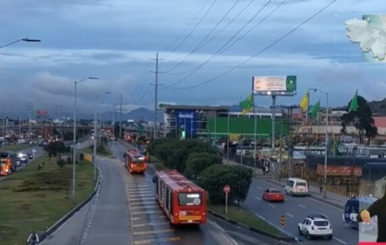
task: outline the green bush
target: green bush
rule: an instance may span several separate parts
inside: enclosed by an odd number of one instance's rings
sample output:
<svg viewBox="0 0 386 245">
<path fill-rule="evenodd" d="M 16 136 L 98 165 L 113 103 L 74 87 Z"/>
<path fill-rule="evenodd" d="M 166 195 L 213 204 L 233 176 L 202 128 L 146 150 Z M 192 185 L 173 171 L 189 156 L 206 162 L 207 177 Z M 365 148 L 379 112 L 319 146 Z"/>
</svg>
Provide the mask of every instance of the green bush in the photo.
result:
<svg viewBox="0 0 386 245">
<path fill-rule="evenodd" d="M 57 161 L 57 164 L 58 166 L 63 168 L 65 165 L 66 163 L 67 162 L 62 159 L 61 159 Z"/>
<path fill-rule="evenodd" d="M 217 154 L 216 149 L 212 147 L 209 143 L 196 139 L 187 139 L 182 141 L 180 140 L 166 138 L 168 139 L 158 139 L 154 140 L 149 144 L 148 149 L 150 154 L 155 156 L 164 163 L 166 167 L 178 170 L 180 172 L 185 172 L 186 165 L 186 161 L 189 155 L 193 153 L 206 153 Z"/>
<path fill-rule="evenodd" d="M 212 203 L 219 204 L 223 204 L 225 201 L 225 196 L 222 188 L 226 185 L 230 186 L 231 190 L 228 196 L 228 201 L 231 205 L 235 200 L 240 205 L 247 197 L 250 185 L 252 181 L 253 173 L 252 169 L 246 168 L 244 166 L 230 165 L 223 165 L 215 164 L 205 169 L 199 176 L 199 183 L 201 187 L 208 191 L 209 195 L 209 199 Z"/>
<path fill-rule="evenodd" d="M 194 179 L 196 179 L 199 174 L 207 168 L 215 164 L 222 164 L 222 160 L 218 155 L 205 152 L 201 153 L 190 153 L 186 161 L 186 166 L 184 174 L 187 178 Z"/>
</svg>

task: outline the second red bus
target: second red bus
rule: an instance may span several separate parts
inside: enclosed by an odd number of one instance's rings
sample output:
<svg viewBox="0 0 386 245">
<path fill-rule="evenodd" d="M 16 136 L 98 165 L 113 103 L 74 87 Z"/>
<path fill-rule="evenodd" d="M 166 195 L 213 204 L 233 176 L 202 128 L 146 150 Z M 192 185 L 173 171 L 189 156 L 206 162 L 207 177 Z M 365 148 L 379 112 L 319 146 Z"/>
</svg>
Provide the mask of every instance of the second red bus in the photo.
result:
<svg viewBox="0 0 386 245">
<path fill-rule="evenodd" d="M 141 154 L 136 150 L 130 149 L 125 152 L 125 166 L 129 171 L 131 173 L 143 173 L 146 171 L 147 167 L 147 165 L 148 157 Z"/>
<path fill-rule="evenodd" d="M 155 186 L 156 199 L 170 221 L 174 225 L 198 225 L 206 223 L 206 194 L 205 190 L 191 182 L 178 172 L 174 170 L 157 171 L 153 179 Z"/>
</svg>

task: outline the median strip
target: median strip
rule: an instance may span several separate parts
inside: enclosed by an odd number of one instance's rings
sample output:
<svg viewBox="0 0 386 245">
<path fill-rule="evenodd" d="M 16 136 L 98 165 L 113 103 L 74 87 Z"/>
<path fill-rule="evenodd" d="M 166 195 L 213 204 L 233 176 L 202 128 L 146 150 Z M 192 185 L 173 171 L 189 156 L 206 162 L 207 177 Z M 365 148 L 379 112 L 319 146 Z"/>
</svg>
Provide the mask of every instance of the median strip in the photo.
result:
<svg viewBox="0 0 386 245">
<path fill-rule="evenodd" d="M 0 182 L 0 244 L 24 244 L 29 233 L 35 230 L 42 234 L 49 227 L 55 223 L 73 208 L 86 199 L 93 193 L 95 184 L 93 177 L 93 169 L 91 165 L 84 161 L 80 161 L 76 167 L 76 178 L 77 180 L 75 202 L 71 201 L 72 161 L 58 161 L 56 156 L 50 157 L 45 153 L 23 169 L 17 172 Z"/>
</svg>

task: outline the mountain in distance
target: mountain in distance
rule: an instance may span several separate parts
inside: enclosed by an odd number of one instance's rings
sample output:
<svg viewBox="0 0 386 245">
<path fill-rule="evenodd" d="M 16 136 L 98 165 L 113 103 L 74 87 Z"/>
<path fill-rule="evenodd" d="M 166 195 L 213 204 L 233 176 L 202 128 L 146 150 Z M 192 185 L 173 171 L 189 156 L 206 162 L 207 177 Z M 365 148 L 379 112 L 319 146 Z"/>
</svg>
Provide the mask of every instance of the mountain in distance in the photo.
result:
<svg viewBox="0 0 386 245">
<path fill-rule="evenodd" d="M 122 113 L 122 120 L 138 120 L 153 121 L 154 119 L 154 111 L 141 107 L 126 113 Z M 112 120 L 113 118 L 113 111 L 107 111 L 109 112 L 105 112 L 101 115 L 104 120 Z M 163 112 L 159 110 L 158 115 L 158 122 L 163 122 Z M 116 121 L 120 120 L 120 114 L 118 110 L 116 113 L 115 111 L 115 119 Z"/>
</svg>

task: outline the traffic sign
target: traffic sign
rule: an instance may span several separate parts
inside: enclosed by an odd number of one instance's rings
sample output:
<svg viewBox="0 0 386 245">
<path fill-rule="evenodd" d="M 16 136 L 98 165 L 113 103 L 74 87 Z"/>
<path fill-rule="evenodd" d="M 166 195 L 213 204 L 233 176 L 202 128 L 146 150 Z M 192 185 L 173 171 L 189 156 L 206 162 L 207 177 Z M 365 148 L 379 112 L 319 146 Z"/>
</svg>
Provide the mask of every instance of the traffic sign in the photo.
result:
<svg viewBox="0 0 386 245">
<path fill-rule="evenodd" d="M 281 215 L 280 220 L 280 224 L 282 228 L 285 226 L 286 218 L 285 220 L 285 215 Z"/>
<path fill-rule="evenodd" d="M 229 193 L 231 189 L 229 185 L 225 185 L 223 188 L 224 193 Z"/>
<path fill-rule="evenodd" d="M 264 171 L 265 173 L 266 174 L 270 172 L 270 168 L 271 166 L 270 161 L 266 160 L 263 160 Z"/>
</svg>

